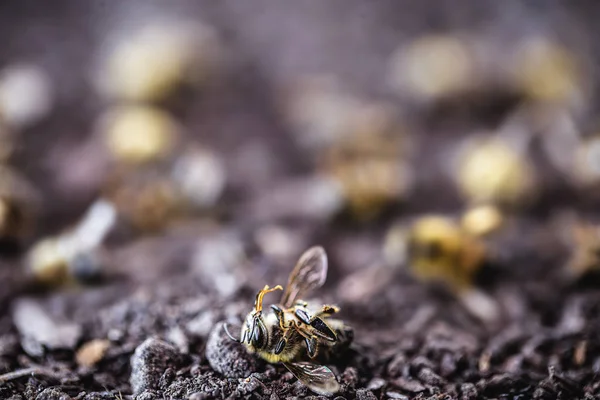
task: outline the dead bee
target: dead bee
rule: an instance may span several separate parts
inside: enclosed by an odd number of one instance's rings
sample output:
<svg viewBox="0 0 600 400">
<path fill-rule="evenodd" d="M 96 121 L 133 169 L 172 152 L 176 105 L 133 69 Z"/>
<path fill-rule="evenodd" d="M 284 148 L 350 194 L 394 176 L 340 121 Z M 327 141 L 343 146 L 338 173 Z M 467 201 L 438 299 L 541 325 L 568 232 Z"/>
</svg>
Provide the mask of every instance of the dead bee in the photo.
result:
<svg viewBox="0 0 600 400">
<path fill-rule="evenodd" d="M 462 229 L 460 225 L 449 219 L 442 216 L 427 216 L 416 221 L 411 228 L 408 240 L 408 251 L 411 269 L 419 279 L 428 280 L 440 280 L 447 283 L 453 288 L 460 290 L 471 287 L 474 275 L 481 266 L 485 257 L 485 248 L 482 242 Z"/>
<path fill-rule="evenodd" d="M 342 138 L 323 151 L 321 169 L 326 176 L 331 176 L 341 189 L 348 210 L 352 216 L 360 220 L 368 220 L 379 216 L 386 207 L 402 200 L 411 190 L 411 172 L 406 157 L 410 152 L 410 144 L 404 128 L 386 105 L 372 104 L 354 113 L 352 129 Z"/>
<path fill-rule="evenodd" d="M 398 241 L 403 235 L 405 244 L 404 248 L 398 249 L 403 255 L 410 272 L 417 280 L 424 282 L 436 282 L 441 283 L 457 296 L 468 311 L 482 320 L 492 322 L 498 320 L 499 310 L 496 301 L 486 294 L 475 287 L 475 278 L 488 258 L 488 249 L 481 236 L 477 236 L 478 228 L 483 228 L 483 222 L 475 221 L 469 225 L 460 224 L 451 218 L 439 215 L 430 215 L 419 218 L 407 231 L 400 227 L 395 227 L 390 233 L 389 252 L 393 251 L 393 241 Z M 489 233 L 489 230 L 479 230 L 480 234 Z"/>
<path fill-rule="evenodd" d="M 28 269 L 35 281 L 51 286 L 71 282 L 87 283 L 98 278 L 101 272 L 101 244 L 117 222 L 117 213 L 113 204 L 103 199 L 99 199 L 92 204 L 83 217 L 74 227 L 57 235 L 44 238 L 35 243 L 26 256 L 26 264 Z"/>
<path fill-rule="evenodd" d="M 317 246 L 309 249 L 301 256 L 289 278 L 287 286 L 279 303 L 270 306 L 271 312 L 263 313 L 263 298 L 268 293 L 283 289 L 280 285 L 271 288 L 267 285 L 257 294 L 254 308 L 247 316 L 241 329 L 241 335 L 239 340 L 230 335 L 226 327 L 226 331 L 230 338 L 244 344 L 247 350 L 258 355 L 270 363 L 282 362 L 287 369 L 309 388 L 318 394 L 330 394 L 339 391 L 339 386 L 334 374 L 328 367 L 310 362 L 316 358 L 318 354 L 331 354 L 351 340 L 352 330 L 340 320 L 330 318 L 330 316 L 338 312 L 339 308 L 332 305 L 323 305 L 314 310 L 300 297 L 322 286 L 326 279 L 327 271 L 327 257 L 323 248 Z M 309 361 L 304 361 L 307 355 Z"/>
</svg>

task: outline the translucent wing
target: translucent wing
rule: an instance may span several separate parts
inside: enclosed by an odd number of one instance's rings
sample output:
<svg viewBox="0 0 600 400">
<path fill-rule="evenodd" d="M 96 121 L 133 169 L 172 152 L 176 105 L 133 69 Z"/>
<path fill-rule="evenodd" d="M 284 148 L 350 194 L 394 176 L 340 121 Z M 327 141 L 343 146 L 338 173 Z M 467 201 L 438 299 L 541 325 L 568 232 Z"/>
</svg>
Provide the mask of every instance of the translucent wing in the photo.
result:
<svg viewBox="0 0 600 400">
<path fill-rule="evenodd" d="M 281 304 L 286 308 L 291 307 L 297 299 L 302 297 L 305 294 L 322 286 L 326 280 L 328 264 L 325 251 L 321 246 L 316 246 L 309 249 L 303 253 L 291 274 L 281 300 Z"/>
<path fill-rule="evenodd" d="M 337 392 L 340 388 L 333 372 L 327 367 L 305 362 L 301 362 L 299 363 L 283 363 L 289 371 L 311 390 L 318 394 L 327 396 Z"/>
</svg>

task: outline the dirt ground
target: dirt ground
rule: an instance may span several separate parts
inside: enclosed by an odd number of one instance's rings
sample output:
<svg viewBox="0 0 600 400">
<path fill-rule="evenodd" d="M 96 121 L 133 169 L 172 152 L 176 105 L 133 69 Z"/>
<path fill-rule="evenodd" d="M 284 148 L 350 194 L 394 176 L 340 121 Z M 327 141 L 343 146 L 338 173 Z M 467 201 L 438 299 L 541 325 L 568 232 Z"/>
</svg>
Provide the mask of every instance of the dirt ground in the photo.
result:
<svg viewBox="0 0 600 400">
<path fill-rule="evenodd" d="M 445 170 L 445 154 L 467 133 L 496 127 L 516 104 L 493 101 L 491 106 L 450 106 L 424 111 L 394 96 L 385 80 L 389 56 L 399 44 L 425 32 L 464 31 L 473 35 L 516 37 L 536 29 L 557 35 L 574 53 L 593 63 L 600 54 L 597 20 L 600 7 L 595 1 L 375 1 L 283 2 L 261 0 L 251 2 L 157 1 L 36 1 L 4 0 L 0 6 L 0 67 L 25 59 L 45 68 L 56 90 L 52 111 L 38 123 L 19 132 L 17 150 L 12 162 L 42 196 L 34 232 L 22 240 L 3 238 L 0 247 L 0 399 L 17 399 L 185 399 L 240 398 L 257 399 L 318 398 L 281 365 L 261 362 L 225 336 L 221 321 L 235 322 L 250 312 L 256 292 L 265 285 L 284 284 L 300 253 L 312 245 L 323 245 L 329 256 L 329 277 L 316 297 L 341 307 L 340 317 L 355 331 L 350 349 L 327 363 L 342 385 L 334 399 L 600 399 L 600 279 L 593 271 L 577 280 L 564 279 L 564 269 L 574 249 L 564 238 L 565 227 L 555 218 L 563 212 L 574 212 L 590 222 L 597 218 L 598 190 L 582 190 L 559 174 L 539 152 L 532 156 L 543 178 L 536 200 L 512 213 L 508 227 L 488 241 L 496 257 L 480 271 L 475 286 L 498 302 L 501 317 L 489 324 L 470 314 L 458 299 L 442 287 L 420 283 L 404 268 L 384 270 L 381 249 L 388 227 L 432 211 L 458 216 L 466 206 Z M 185 128 L 185 141 L 210 147 L 222 156 L 228 183 L 216 206 L 153 232 L 141 232 L 123 223 L 108 237 L 104 251 L 107 272 L 93 285 L 74 284 L 45 288 L 33 284 L 25 271 L 25 252 L 37 240 L 74 224 L 102 191 L 112 165 L 102 153 L 94 122 L 110 104 L 96 92 L 91 76 L 103 54 L 98 50 L 125 26 L 132 26 L 153 15 L 203 21 L 214 27 L 227 50 L 229 63 L 224 74 L 199 90 L 178 95 L 164 106 Z M 327 219 L 313 213 L 315 205 L 303 206 L 302 188 L 287 196 L 296 205 L 267 203 L 274 190 L 304 179 L 315 171 L 314 154 L 296 143 L 293 129 L 283 116 L 277 90 L 305 74 L 334 73 L 345 86 L 362 95 L 391 102 L 407 118 L 415 146 L 410 158 L 414 171 L 412 191 L 373 219 L 355 220 L 346 211 Z M 593 95 L 580 121 L 584 128 L 595 125 L 596 102 Z M 598 84 L 593 68 L 584 86 L 593 94 Z M 354 276 L 360 290 L 346 278 Z"/>
</svg>

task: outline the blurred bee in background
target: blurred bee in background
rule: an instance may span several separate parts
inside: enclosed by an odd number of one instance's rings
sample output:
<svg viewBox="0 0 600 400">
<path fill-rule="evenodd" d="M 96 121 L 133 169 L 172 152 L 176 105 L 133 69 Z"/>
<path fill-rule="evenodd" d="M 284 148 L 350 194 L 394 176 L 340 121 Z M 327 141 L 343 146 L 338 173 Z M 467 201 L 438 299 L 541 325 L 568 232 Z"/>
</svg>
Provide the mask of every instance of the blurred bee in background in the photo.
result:
<svg viewBox="0 0 600 400">
<path fill-rule="evenodd" d="M 56 236 L 44 238 L 33 245 L 26 256 L 26 264 L 35 281 L 47 285 L 60 285 L 71 282 L 87 283 L 98 279 L 102 271 L 102 263 L 100 247 L 105 238 L 114 226 L 117 219 L 117 214 L 113 204 L 102 199 L 94 202 L 80 221 L 71 229 Z"/>
<path fill-rule="evenodd" d="M 565 43 L 561 43 L 557 40 L 546 35 L 539 34 L 525 35 L 521 40 L 517 41 L 508 65 L 508 71 L 511 76 L 513 85 L 530 101 L 547 104 L 554 104 L 574 110 L 580 110 L 589 94 L 584 84 L 590 78 L 585 76 L 585 66 L 578 53 L 572 51 Z"/>
<path fill-rule="evenodd" d="M 407 240 L 407 255 L 410 262 L 411 272 L 418 278 L 425 281 L 437 279 L 447 283 L 453 288 L 459 290 L 464 290 L 472 285 L 474 275 L 481 266 L 485 258 L 485 248 L 484 244 L 453 221 L 445 217 L 439 216 L 426 216 L 419 219 L 411 226 Z"/>
<path fill-rule="evenodd" d="M 503 220 L 502 216 L 497 209 L 489 206 L 481 206 L 468 211 L 459 222 L 445 216 L 437 215 L 430 215 L 419 218 L 407 228 L 400 225 L 391 228 L 385 241 L 384 252 L 388 261 L 393 264 L 402 263 L 406 264 L 411 274 L 420 281 L 442 283 L 458 296 L 468 310 L 483 320 L 495 320 L 498 315 L 497 306 L 493 300 L 475 288 L 474 283 L 477 274 L 489 258 L 489 252 L 483 237 L 499 228 Z"/>
<path fill-rule="evenodd" d="M 102 133 L 107 150 L 117 165 L 131 169 L 139 168 L 145 165 L 162 163 L 169 159 L 175 152 L 180 144 L 181 128 L 177 122 L 167 111 L 155 106 L 139 104 L 121 105 L 114 106 L 101 117 L 98 122 L 98 129 Z"/>
<path fill-rule="evenodd" d="M 133 228 L 142 232 L 156 232 L 165 228 L 176 217 L 181 214 L 180 200 L 177 195 L 175 184 L 157 168 L 148 168 L 113 176 L 111 181 L 106 184 L 105 196 L 113 203 L 122 219 Z"/>
<path fill-rule="evenodd" d="M 104 135 L 106 146 L 115 163 L 114 171 L 105 184 L 106 197 L 112 200 L 124 220 L 142 232 L 155 232 L 166 228 L 169 224 L 189 211 L 206 210 L 212 208 L 217 202 L 225 187 L 226 180 L 225 169 L 220 157 L 209 149 L 198 146 L 190 146 L 183 150 L 180 126 L 169 113 L 154 106 L 136 105 L 118 107 L 101 120 L 100 129 Z"/>
<path fill-rule="evenodd" d="M 456 293 L 472 290 L 474 277 L 489 255 L 487 240 L 505 224 L 505 217 L 498 207 L 490 205 L 482 205 L 470 208 L 463 213 L 459 222 L 449 217 L 431 215 L 419 219 L 410 226 L 403 224 L 395 224 L 389 229 L 384 237 L 380 255 L 369 261 L 370 265 L 360 269 L 344 278 L 338 287 L 337 294 L 343 301 L 355 304 L 368 301 L 392 281 L 400 268 L 405 265 L 410 266 L 410 271 L 416 278 L 426 282 L 434 281 L 443 283 Z"/>
<path fill-rule="evenodd" d="M 127 169 L 115 173 L 105 185 L 105 196 L 113 202 L 122 218 L 140 232 L 157 232 L 192 214 L 210 213 L 214 211 L 226 185 L 226 175 L 224 166 L 219 156 L 211 150 L 199 147 L 191 147 L 166 165 L 151 165 L 131 170 Z"/>
<path fill-rule="evenodd" d="M 389 86 L 399 93 L 405 95 L 422 104 L 431 104 L 446 99 L 459 96 L 483 86 L 481 68 L 479 64 L 483 63 L 477 57 L 473 46 L 464 35 L 427 35 L 417 38 L 406 45 L 400 46 L 390 57 L 388 79 Z"/>
<path fill-rule="evenodd" d="M 315 164 L 317 177 L 328 184 L 336 195 L 336 207 L 331 209 L 332 214 L 346 209 L 353 218 L 367 220 L 378 216 L 384 208 L 404 198 L 410 188 L 410 171 L 406 157 L 411 149 L 405 127 L 400 122 L 395 108 L 384 102 L 363 99 L 349 92 L 333 77 L 314 76 L 300 81 L 290 91 L 282 103 L 286 105 L 285 116 L 294 131 L 298 144 L 306 150 L 307 155 Z"/>
<path fill-rule="evenodd" d="M 312 247 L 303 254 L 289 277 L 288 283 L 279 303 L 270 306 L 271 310 L 267 314 L 263 310 L 263 299 L 266 294 L 283 288 L 279 285 L 272 288 L 265 286 L 257 295 L 253 310 L 248 314 L 242 326 L 239 340 L 235 338 L 226 330 L 231 339 L 242 343 L 250 353 L 256 354 L 268 362 L 273 363 L 282 362 L 287 369 L 309 388 L 319 394 L 330 394 L 339 391 L 339 385 L 334 374 L 328 367 L 311 362 L 319 355 L 327 357 L 338 352 L 352 340 L 353 331 L 340 320 L 330 317 L 339 311 L 338 307 L 331 305 L 324 305 L 313 307 L 300 298 L 323 285 L 327 275 L 327 258 L 323 247 Z"/>
<path fill-rule="evenodd" d="M 461 193 L 471 204 L 480 204 L 491 203 L 510 206 L 518 206 L 524 204 L 536 194 L 536 179 L 534 167 L 525 155 L 526 143 L 514 143 L 519 139 L 526 140 L 529 134 L 511 130 L 511 126 L 506 126 L 504 131 L 500 131 L 494 135 L 488 135 L 467 139 L 459 151 L 456 166 L 456 182 Z"/>
<path fill-rule="evenodd" d="M 322 172 L 332 177 L 340 186 L 350 213 L 359 220 L 367 220 L 379 215 L 384 208 L 404 198 L 410 190 L 411 178 L 410 170 L 406 158 L 408 151 L 408 139 L 398 124 L 390 110 L 381 104 L 365 104 L 353 117 L 354 124 L 348 134 L 323 152 Z"/>
<path fill-rule="evenodd" d="M 114 164 L 113 173 L 106 184 L 106 197 L 113 201 L 121 217 L 133 227 L 143 232 L 156 232 L 168 227 L 176 219 L 192 211 L 212 209 L 221 195 L 225 185 L 225 169 L 219 156 L 209 149 L 198 147 L 189 148 L 183 140 L 183 126 L 166 108 L 168 101 L 175 99 L 182 89 L 202 89 L 224 69 L 223 47 L 213 27 L 196 21 L 161 21 L 127 33 L 117 32 L 114 43 L 108 43 L 98 73 L 98 91 L 112 103 L 98 124 L 107 151 Z"/>
<path fill-rule="evenodd" d="M 406 97 L 420 105 L 427 106 L 451 103 L 469 103 L 470 98 L 487 101 L 496 98 L 500 101 L 503 97 L 513 106 L 522 101 L 539 104 L 554 105 L 580 111 L 590 93 L 583 83 L 587 81 L 583 62 L 569 46 L 541 31 L 516 36 L 489 35 L 482 31 L 475 35 L 456 31 L 442 34 L 425 34 L 400 45 L 389 59 L 388 85 L 401 96 Z"/>
<path fill-rule="evenodd" d="M 106 42 L 103 51 L 103 59 L 98 71 L 97 88 L 99 93 L 112 100 L 120 100 L 138 102 L 158 102 L 171 99 L 185 87 L 202 88 L 223 69 L 223 46 L 212 26 L 196 21 L 186 21 L 179 18 L 175 21 L 154 21 L 143 26 L 127 32 L 116 32 L 115 40 Z"/>
</svg>

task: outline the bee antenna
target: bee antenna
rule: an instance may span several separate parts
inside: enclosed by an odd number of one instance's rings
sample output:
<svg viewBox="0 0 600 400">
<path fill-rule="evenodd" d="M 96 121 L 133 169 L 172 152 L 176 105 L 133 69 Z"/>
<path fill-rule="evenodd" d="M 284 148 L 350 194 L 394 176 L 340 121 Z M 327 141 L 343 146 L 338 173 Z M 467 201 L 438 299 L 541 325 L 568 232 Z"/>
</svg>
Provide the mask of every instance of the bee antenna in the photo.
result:
<svg viewBox="0 0 600 400">
<path fill-rule="evenodd" d="M 242 342 L 239 340 L 241 339 L 237 339 L 233 337 L 229 331 L 227 322 L 223 326 L 225 332 L 228 337 L 232 340 L 238 343 Z"/>
<path fill-rule="evenodd" d="M 267 285 L 265 285 L 265 287 L 260 291 L 258 293 L 256 297 L 255 304 L 255 311 L 257 314 L 262 312 L 263 304 L 263 297 L 267 294 L 274 291 L 279 290 L 283 290 L 282 286 L 280 285 L 274 286 L 276 287 L 271 288 Z"/>
</svg>

